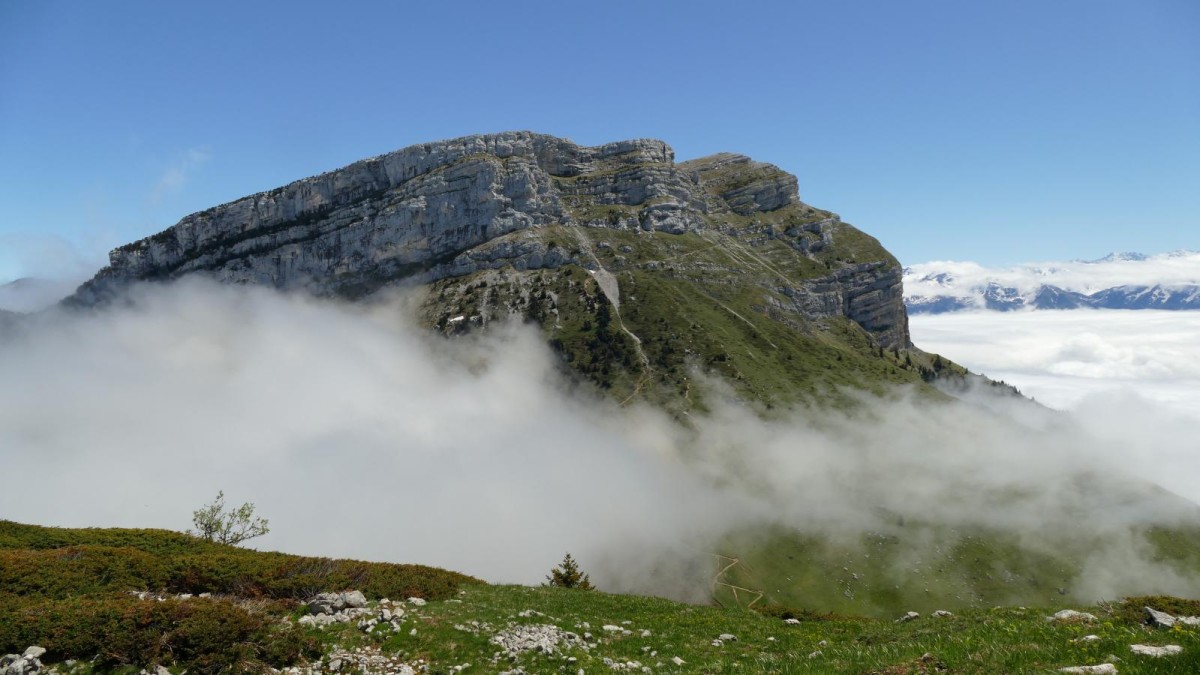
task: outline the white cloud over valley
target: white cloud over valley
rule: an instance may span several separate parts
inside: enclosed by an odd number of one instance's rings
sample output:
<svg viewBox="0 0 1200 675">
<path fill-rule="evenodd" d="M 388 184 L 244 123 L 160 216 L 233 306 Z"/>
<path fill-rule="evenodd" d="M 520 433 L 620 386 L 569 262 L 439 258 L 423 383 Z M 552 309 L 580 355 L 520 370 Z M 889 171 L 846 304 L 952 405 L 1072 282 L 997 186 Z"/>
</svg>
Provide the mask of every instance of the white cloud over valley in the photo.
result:
<svg viewBox="0 0 1200 675">
<path fill-rule="evenodd" d="M 1007 382 L 1045 405 L 1070 412 L 1103 437 L 1122 443 L 1132 455 L 1146 444 L 1141 438 L 1158 438 L 1160 432 L 1171 430 L 1147 462 L 1131 462 L 1131 471 L 1200 501 L 1200 441 L 1195 437 L 1200 418 L 1200 312 L 1186 311 L 1077 309 L 1064 311 L 964 312 L 909 317 L 914 343 L 928 351 L 939 353 L 989 377 Z"/>
<path fill-rule="evenodd" d="M 403 297 L 371 306 L 350 306 L 250 288 L 188 282 L 136 290 L 133 302 L 101 311 L 39 314 L 0 340 L 0 464 L 9 480 L 0 495 L 2 517 L 47 525 L 187 528 L 192 511 L 223 489 L 230 502 L 254 501 L 273 529 L 260 546 L 300 553 L 434 564 L 501 581 L 536 583 L 565 550 L 573 552 L 605 588 L 704 597 L 705 584 L 673 589 L 648 581 L 663 560 L 706 559 L 717 536 L 751 522 L 830 532 L 882 527 L 881 513 L 1024 532 L 1080 530 L 1072 515 L 1081 509 L 1106 515 L 1085 528 L 1091 534 L 1124 532 L 1127 525 L 1176 518 L 1183 507 L 1177 500 L 1146 497 L 1124 503 L 1076 482 L 1081 470 L 1123 478 L 1141 464 L 1179 462 L 1172 473 L 1196 480 L 1182 495 L 1200 500 L 1195 438 L 1186 424 L 1150 424 L 1169 418 L 1147 402 L 1093 400 L 1089 414 L 1070 418 L 1014 400 L 989 400 L 988 405 L 939 404 L 900 392 L 886 398 L 864 398 L 859 411 L 796 412 L 767 422 L 739 403 L 714 399 L 711 416 L 694 416 L 688 429 L 649 407 L 620 408 L 568 385 L 539 335 L 520 327 L 449 341 L 413 326 Z M 1153 563 L 1131 567 L 1100 569 L 1129 588 L 1131 569 L 1155 588 L 1190 588 Z M 1084 342 L 1059 349 L 1059 359 L 1105 356 L 1107 347 Z M 1114 410 L 1131 410 L 1138 415 L 1131 427 L 1113 430 Z M 1016 490 L 1023 499 L 1004 502 Z"/>
</svg>

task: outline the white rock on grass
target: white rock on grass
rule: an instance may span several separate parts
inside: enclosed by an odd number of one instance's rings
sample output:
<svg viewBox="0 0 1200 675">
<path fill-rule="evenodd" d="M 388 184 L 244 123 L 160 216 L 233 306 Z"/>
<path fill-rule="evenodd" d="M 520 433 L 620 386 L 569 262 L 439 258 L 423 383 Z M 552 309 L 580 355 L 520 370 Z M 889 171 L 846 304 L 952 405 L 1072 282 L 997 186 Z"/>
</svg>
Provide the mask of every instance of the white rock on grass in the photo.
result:
<svg viewBox="0 0 1200 675">
<path fill-rule="evenodd" d="M 1154 646 L 1148 645 L 1135 644 L 1131 646 L 1131 651 L 1136 654 L 1153 657 L 1160 657 L 1180 654 L 1182 651 L 1182 647 L 1177 645 Z"/>
<path fill-rule="evenodd" d="M 1093 614 L 1067 609 L 1058 611 L 1052 616 L 1046 618 L 1049 620 L 1063 622 L 1084 622 L 1089 623 L 1097 621 L 1097 617 Z"/>
<path fill-rule="evenodd" d="M 1147 606 L 1144 608 L 1147 618 L 1146 620 L 1148 624 L 1155 626 L 1169 628 L 1175 625 L 1176 619 L 1171 615 L 1167 613 L 1158 611 Z"/>
<path fill-rule="evenodd" d="M 933 617 L 941 618 L 945 618 L 954 617 L 953 613 L 945 610 L 937 610 L 932 613 Z"/>
<path fill-rule="evenodd" d="M 367 600 L 365 596 L 362 592 L 356 590 L 342 593 L 341 598 L 346 607 L 355 608 L 362 608 L 366 606 Z"/>
<path fill-rule="evenodd" d="M 913 611 L 909 611 L 903 616 L 896 620 L 895 622 L 906 622 L 911 621 L 916 619 L 920 616 L 918 612 Z"/>
<path fill-rule="evenodd" d="M 1115 665 L 1110 663 L 1103 663 L 1103 664 L 1084 666 L 1077 666 L 1060 668 L 1059 672 L 1065 673 L 1078 674 L 1111 675 L 1116 675 L 1118 671 Z"/>
</svg>

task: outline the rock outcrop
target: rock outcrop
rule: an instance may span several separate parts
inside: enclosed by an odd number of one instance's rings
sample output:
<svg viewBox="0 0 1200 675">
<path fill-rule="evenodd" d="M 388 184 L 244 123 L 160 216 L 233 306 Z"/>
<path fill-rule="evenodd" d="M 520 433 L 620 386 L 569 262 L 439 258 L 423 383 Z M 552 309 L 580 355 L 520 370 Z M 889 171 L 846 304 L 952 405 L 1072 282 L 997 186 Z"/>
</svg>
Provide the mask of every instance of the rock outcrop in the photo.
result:
<svg viewBox="0 0 1200 675">
<path fill-rule="evenodd" d="M 722 246 L 735 246 L 742 261 L 753 266 L 767 248 L 784 249 L 800 264 L 779 265 L 778 250 L 757 282 L 770 296 L 762 305 L 804 321 L 845 316 L 860 324 L 882 347 L 907 348 L 909 341 L 898 263 L 874 241 L 830 213 L 806 206 L 799 199 L 796 178 L 775 167 L 728 153 L 677 164 L 672 149 L 660 140 L 632 140 L 585 148 L 560 138 L 524 132 L 474 136 L 410 147 L 187 216 L 172 228 L 112 251 L 109 266 L 79 288 L 70 303 L 102 304 L 132 281 L 172 279 L 198 271 L 224 282 L 259 284 L 355 298 L 391 285 L 424 283 L 502 268 L 518 270 L 556 269 L 569 264 L 597 268 L 586 247 L 555 240 L 547 231 L 577 228 L 604 238 L 603 231 L 703 236 Z"/>
</svg>

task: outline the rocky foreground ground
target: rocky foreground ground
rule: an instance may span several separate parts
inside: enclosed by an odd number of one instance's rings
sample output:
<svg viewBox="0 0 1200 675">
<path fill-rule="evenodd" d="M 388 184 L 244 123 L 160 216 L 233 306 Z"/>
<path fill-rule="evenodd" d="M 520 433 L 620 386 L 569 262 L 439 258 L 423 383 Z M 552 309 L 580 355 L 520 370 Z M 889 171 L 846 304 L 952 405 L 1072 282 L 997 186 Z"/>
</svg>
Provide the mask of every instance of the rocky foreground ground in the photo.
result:
<svg viewBox="0 0 1200 675">
<path fill-rule="evenodd" d="M 260 672 L 302 675 L 321 673 L 357 673 L 365 675 L 404 675 L 470 672 L 506 674 L 624 672 L 860 672 L 885 673 L 980 672 L 1051 672 L 1076 673 L 1191 672 L 1200 643 L 1200 616 L 1177 616 L 1145 605 L 1136 625 L 1122 625 L 1120 612 L 1107 605 L 1094 612 L 1065 609 L 1051 614 L 1023 608 L 998 608 L 965 616 L 942 610 L 924 617 L 912 611 L 890 622 L 855 619 L 772 617 L 708 608 L 676 607 L 682 621 L 637 607 L 624 607 L 624 619 L 610 611 L 621 607 L 622 596 L 562 590 L 491 587 L 480 596 L 476 589 L 462 591 L 459 597 L 431 603 L 421 598 L 369 600 L 363 592 L 320 593 L 280 621 L 319 634 L 326 647 L 321 657 L 288 668 L 255 667 Z M 0 656 L 0 675 L 90 673 L 104 670 L 82 659 L 43 663 L 48 650 L 33 644 L 22 653 Z M 1030 643 L 1006 645 L 1007 640 L 1030 638 L 1034 631 L 1060 656 L 1022 665 L 995 658 L 1011 647 L 1013 659 L 1033 651 Z M 868 655 L 877 641 L 898 660 L 889 666 L 871 668 L 851 657 Z M 122 672 L 163 675 L 187 670 L 155 664 L 115 669 Z M 188 601 L 193 596 L 165 596 L 142 592 L 136 594 L 141 602 Z M 588 617 L 581 610 L 593 599 L 601 611 Z M 706 615 L 701 629 L 688 614 Z M 1080 662 L 1057 665 L 1069 653 Z M 952 648 L 956 641 L 969 649 L 965 652 Z M 557 612 L 558 616 L 531 607 L 537 606 Z M 521 600 L 527 608 L 510 611 Z"/>
</svg>

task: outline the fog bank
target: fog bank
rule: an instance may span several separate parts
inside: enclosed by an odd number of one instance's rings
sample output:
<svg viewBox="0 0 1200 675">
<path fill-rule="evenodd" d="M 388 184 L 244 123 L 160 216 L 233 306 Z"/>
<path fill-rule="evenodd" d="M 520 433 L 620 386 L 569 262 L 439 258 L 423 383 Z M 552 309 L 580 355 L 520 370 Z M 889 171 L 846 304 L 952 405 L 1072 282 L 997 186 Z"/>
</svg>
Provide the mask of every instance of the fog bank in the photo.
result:
<svg viewBox="0 0 1200 675">
<path fill-rule="evenodd" d="M 1101 534 L 1137 523 L 1174 520 L 1180 502 L 1149 497 L 1122 477 L 1154 463 L 1176 477 L 1198 478 L 1192 421 L 1140 399 L 1091 399 L 1078 415 L 1066 416 L 1013 401 L 992 400 L 985 406 L 922 403 L 904 392 L 864 400 L 857 413 L 799 413 L 768 422 L 732 401 L 685 429 L 648 407 L 621 408 L 567 386 L 540 336 L 517 325 L 481 337 L 445 340 L 413 326 L 403 297 L 368 308 L 191 281 L 137 289 L 130 304 L 98 313 L 46 313 L 0 343 L 0 465 L 9 479 L 0 494 L 0 517 L 44 525 L 188 528 L 192 511 L 223 489 L 230 504 L 253 501 L 273 530 L 253 545 L 290 552 L 439 565 L 498 581 L 535 583 L 570 550 L 604 587 L 688 595 L 681 586 L 703 587 L 704 566 L 675 589 L 661 587 L 663 562 L 705 559 L 720 534 L 765 521 L 829 534 L 877 527 L 895 514 L 953 524 L 981 524 L 1021 532 L 1084 527 Z M 1096 580 L 1137 569 L 1122 560 L 1120 569 L 1098 568 Z M 1197 481 L 1176 491 L 1198 500 Z M 1080 526 L 1078 513 L 1105 515 Z M 1098 483 L 1079 480 L 1082 471 L 1101 477 Z"/>
</svg>

